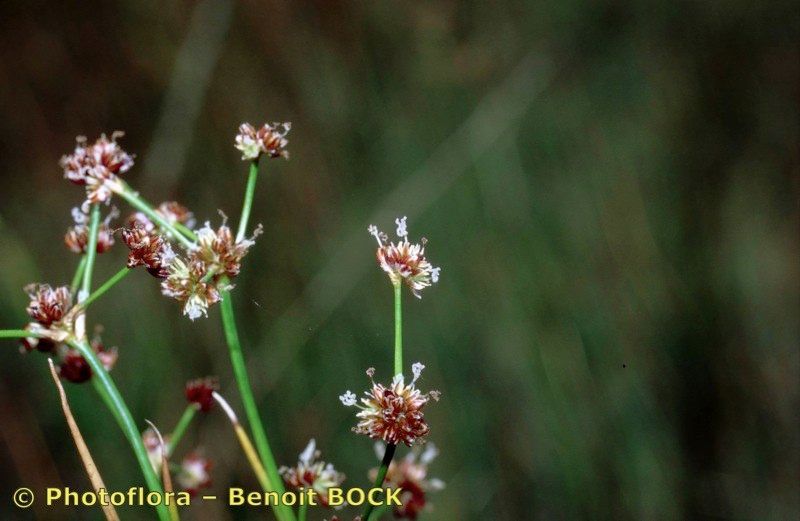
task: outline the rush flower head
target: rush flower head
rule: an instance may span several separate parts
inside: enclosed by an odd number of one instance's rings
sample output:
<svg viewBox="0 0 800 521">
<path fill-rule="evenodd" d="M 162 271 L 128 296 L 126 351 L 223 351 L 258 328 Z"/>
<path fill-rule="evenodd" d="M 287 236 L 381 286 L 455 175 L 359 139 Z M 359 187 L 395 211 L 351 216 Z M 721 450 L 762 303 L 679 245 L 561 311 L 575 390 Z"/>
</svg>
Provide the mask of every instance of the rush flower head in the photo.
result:
<svg viewBox="0 0 800 521">
<path fill-rule="evenodd" d="M 186 207 L 175 201 L 164 201 L 154 210 L 167 221 L 172 224 L 180 223 L 191 229 L 194 225 L 195 221 L 193 213 Z"/>
<path fill-rule="evenodd" d="M 212 483 L 210 473 L 212 466 L 211 461 L 197 454 L 193 453 L 186 456 L 183 460 L 179 471 L 176 477 L 178 483 L 181 488 L 193 496 L 197 494 L 200 490 L 210 487 Z"/>
<path fill-rule="evenodd" d="M 427 506 L 427 493 L 444 489 L 444 483 L 439 479 L 427 477 L 428 471 L 428 466 L 438 454 L 438 451 L 433 443 L 429 443 L 423 452 L 419 447 L 415 447 L 401 460 L 392 461 L 384 480 L 385 485 L 393 489 L 403 489 L 400 494 L 401 506 L 394 506 L 394 517 L 402 519 L 416 519 L 420 513 Z M 375 446 L 376 455 L 381 459 L 385 449 L 382 443 L 378 442 Z M 375 468 L 370 471 L 370 479 L 375 480 L 379 469 Z"/>
<path fill-rule="evenodd" d="M 274 122 L 270 124 L 268 123 L 257 129 L 249 123 L 243 123 L 239 128 L 239 132 L 235 139 L 235 147 L 242 152 L 242 160 L 257 160 L 263 153 L 272 158 L 282 157 L 288 159 L 290 154 L 285 148 L 288 143 L 286 136 L 291 128 L 291 122 L 286 122 L 282 123 Z"/>
<path fill-rule="evenodd" d="M 166 278 L 169 273 L 169 266 L 175 258 L 175 254 L 169 242 L 161 235 L 153 231 L 147 231 L 145 227 L 138 227 L 123 229 L 122 234 L 123 240 L 130 250 L 127 261 L 127 267 L 145 266 L 150 274 L 158 278 Z"/>
<path fill-rule="evenodd" d="M 30 299 L 30 302 L 27 308 L 27 312 L 32 319 L 43 326 L 48 327 L 64 318 L 72 306 L 72 298 L 69 288 L 65 286 L 53 289 L 49 284 L 34 284 L 26 287 L 25 289 Z"/>
<path fill-rule="evenodd" d="M 117 182 L 117 176 L 129 170 L 133 165 L 133 157 L 125 152 L 118 144 L 116 140 L 125 134 L 116 130 L 109 140 L 104 133 L 91 146 L 83 135 L 76 138 L 76 147 L 73 153 L 62 157 L 60 163 L 66 178 L 76 184 L 86 187 L 88 203 L 108 202 L 111 196 L 113 184 Z"/>
<path fill-rule="evenodd" d="M 82 383 L 88 381 L 92 376 L 92 370 L 88 363 L 77 351 L 70 349 L 63 357 L 59 365 L 59 375 L 66 380 L 75 383 Z"/>
<path fill-rule="evenodd" d="M 380 267 L 388 274 L 391 281 L 396 286 L 404 282 L 417 298 L 421 298 L 420 291 L 439 281 L 440 268 L 432 266 L 425 256 L 426 239 L 422 238 L 420 243 L 410 243 L 408 239 L 407 218 L 403 217 L 395 220 L 397 227 L 396 231 L 400 240 L 396 243 L 389 242 L 388 237 L 385 233 L 379 231 L 375 225 L 369 225 L 368 232 L 375 237 L 379 245 L 376 255 Z"/>
<path fill-rule="evenodd" d="M 293 467 L 281 467 L 279 471 L 287 486 L 296 489 L 313 489 L 317 494 L 321 504 L 327 506 L 328 494 L 329 489 L 341 485 L 345 479 L 345 475 L 336 471 L 332 464 L 319 461 L 320 451 L 316 450 L 315 440 L 311 439 L 299 458 L 297 465 Z"/>
<path fill-rule="evenodd" d="M 424 418 L 423 408 L 431 399 L 438 401 L 440 395 L 438 391 L 431 391 L 424 394 L 415 387 L 424 367 L 421 363 L 414 363 L 413 368 L 414 379 L 407 385 L 402 374 L 396 374 L 389 386 L 373 382 L 374 368 L 367 369 L 367 374 L 372 381 L 372 388 L 365 392 L 365 396 L 361 398 L 361 404 L 356 403 L 354 394 L 348 391 L 339 398 L 345 406 L 354 406 L 361 410 L 355 415 L 359 420 L 353 431 L 358 434 L 364 434 L 374 439 L 380 439 L 391 444 L 405 443 L 408 447 L 418 443 L 423 443 L 429 432 L 429 428 Z"/>
<path fill-rule="evenodd" d="M 254 239 L 261 233 L 261 227 L 257 227 L 252 238 L 236 241 L 230 228 L 224 223 L 215 231 L 207 221 L 204 226 L 197 231 L 197 239 L 196 248 L 189 253 L 190 260 L 202 263 L 216 275 L 224 274 L 232 278 L 238 275 L 241 268 L 241 262 L 251 246 L 255 243 Z"/>
<path fill-rule="evenodd" d="M 203 412 L 208 412 L 212 407 L 214 403 L 213 392 L 219 389 L 217 378 L 207 377 L 205 378 L 200 378 L 187 382 L 185 389 L 185 396 L 188 401 L 197 405 L 198 409 Z"/>
<path fill-rule="evenodd" d="M 78 208 L 73 208 L 72 213 L 75 225 L 69 228 L 66 233 L 64 239 L 65 244 L 72 252 L 81 254 L 86 252 L 89 241 L 88 234 L 89 236 L 88 216 Z M 114 208 L 100 225 L 98 229 L 97 244 L 96 249 L 97 253 L 104 253 L 110 249 L 115 242 L 113 233 L 109 225 L 111 220 L 117 217 L 118 213 Z"/>
<path fill-rule="evenodd" d="M 164 439 L 164 445 L 162 445 L 160 437 L 153 427 L 148 427 L 142 434 L 142 440 L 146 450 L 150 462 L 156 472 L 160 474 L 164 452 L 169 443 L 167 438 Z"/>
<path fill-rule="evenodd" d="M 98 328 L 90 344 L 106 371 L 111 371 L 116 364 L 119 355 L 116 347 L 107 348 L 101 339 Z"/>
<path fill-rule="evenodd" d="M 162 294 L 184 303 L 183 313 L 193 320 L 207 314 L 207 308 L 221 300 L 220 290 L 226 289 L 230 286 L 223 287 L 220 283 L 213 280 L 213 273 L 209 273 L 206 264 L 191 259 L 188 264 L 181 258 L 177 257 L 169 264 L 169 273 L 166 279 L 161 284 Z"/>
</svg>

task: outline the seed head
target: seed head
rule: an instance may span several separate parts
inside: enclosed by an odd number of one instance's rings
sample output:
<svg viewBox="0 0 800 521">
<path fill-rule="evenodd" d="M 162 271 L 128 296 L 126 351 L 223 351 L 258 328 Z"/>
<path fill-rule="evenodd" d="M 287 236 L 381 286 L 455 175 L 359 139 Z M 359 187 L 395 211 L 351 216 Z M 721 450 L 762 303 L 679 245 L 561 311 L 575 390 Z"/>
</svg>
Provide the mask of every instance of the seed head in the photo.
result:
<svg viewBox="0 0 800 521">
<path fill-rule="evenodd" d="M 183 313 L 193 320 L 207 314 L 208 307 L 220 301 L 220 290 L 226 289 L 230 286 L 222 286 L 214 280 L 213 276 L 206 280 L 208 273 L 207 267 L 204 263 L 193 260 L 187 264 L 183 259 L 177 257 L 169 264 L 169 273 L 166 279 L 161 284 L 162 294 L 184 303 Z"/>
<path fill-rule="evenodd" d="M 53 289 L 49 284 L 35 284 L 30 285 L 25 288 L 30 300 L 27 310 L 30 317 L 43 326 L 48 327 L 54 323 L 59 321 L 65 316 L 72 306 L 72 298 L 69 288 L 64 286 Z"/>
<path fill-rule="evenodd" d="M 419 447 L 415 447 L 401 460 L 394 460 L 390 465 L 383 484 L 392 489 L 402 488 L 400 495 L 401 505 L 394 508 L 394 517 L 400 519 L 416 519 L 426 506 L 428 492 L 444 489 L 444 483 L 439 479 L 427 477 L 428 467 L 432 460 L 438 455 L 438 451 L 433 443 L 429 443 L 423 452 Z M 378 459 L 382 458 L 385 449 L 382 443 L 377 442 L 375 448 Z M 370 479 L 374 481 L 377 476 L 378 468 L 370 470 Z"/>
<path fill-rule="evenodd" d="M 87 361 L 75 350 L 69 350 L 63 358 L 59 366 L 59 375 L 66 380 L 75 383 L 82 383 L 88 381 L 92 376 L 92 371 Z"/>
<path fill-rule="evenodd" d="M 279 123 L 275 122 L 271 124 L 264 124 L 261 128 L 257 129 L 248 123 L 243 123 L 239 128 L 239 132 L 235 139 L 235 147 L 242 152 L 242 160 L 256 160 L 263 154 L 267 155 L 271 158 L 275 158 L 282 157 L 288 159 L 290 154 L 285 148 L 288 143 L 286 136 L 292 127 L 290 122 Z"/>
<path fill-rule="evenodd" d="M 125 152 L 117 143 L 117 139 L 125 134 L 118 131 L 113 133 L 109 140 L 104 133 L 90 146 L 84 136 L 76 137 L 76 147 L 72 154 L 63 156 L 60 161 L 66 178 L 76 184 L 86 186 L 87 198 L 88 203 L 109 202 L 112 192 L 112 186 L 117 180 L 117 176 L 129 170 L 133 165 L 133 157 Z"/>
<path fill-rule="evenodd" d="M 75 225 L 69 228 L 66 233 L 64 239 L 66 245 L 72 252 L 81 254 L 86 252 L 89 241 L 89 235 L 88 216 L 78 208 L 73 208 L 72 213 Z M 100 225 L 98 229 L 96 252 L 100 254 L 110 250 L 115 241 L 113 233 L 108 223 L 118 215 L 116 209 L 112 209 L 108 216 Z"/>
<path fill-rule="evenodd" d="M 171 245 L 165 238 L 154 231 L 147 231 L 145 227 L 138 227 L 123 229 L 122 234 L 123 240 L 130 250 L 127 261 L 127 267 L 145 266 L 148 272 L 156 278 L 166 278 L 169 273 L 169 266 L 175 258 Z"/>
<path fill-rule="evenodd" d="M 204 378 L 199 378 L 186 383 L 185 394 L 187 400 L 191 403 L 197 404 L 199 411 L 206 412 L 210 411 L 214 403 L 213 392 L 219 389 L 218 380 L 213 377 L 208 377 Z"/>
<path fill-rule="evenodd" d="M 317 493 L 321 504 L 327 506 L 328 494 L 329 489 L 341 485 L 345 479 L 345 475 L 335 470 L 332 464 L 317 460 L 321 454 L 316 448 L 315 440 L 311 439 L 299 458 L 297 465 L 293 467 L 281 467 L 279 471 L 287 486 L 299 490 L 310 488 Z"/>
<path fill-rule="evenodd" d="M 388 241 L 388 236 L 373 225 L 368 226 L 369 233 L 375 237 L 379 245 L 376 254 L 379 265 L 388 275 L 392 284 L 398 285 L 404 282 L 417 298 L 421 298 L 420 291 L 439 281 L 440 268 L 432 266 L 425 256 L 425 246 L 427 241 L 423 238 L 419 243 L 410 243 L 408 239 L 407 218 L 403 217 L 395 220 L 397 227 L 397 234 L 400 240 L 396 244 Z"/>
<path fill-rule="evenodd" d="M 389 387 L 372 381 L 372 388 L 365 392 L 365 396 L 361 398 L 361 404 L 356 404 L 354 394 L 348 391 L 339 398 L 346 407 L 353 405 L 361 410 L 355 416 L 360 419 L 353 431 L 359 434 L 364 434 L 374 439 L 379 439 L 392 444 L 404 443 L 408 446 L 418 443 L 423 443 L 429 432 L 429 428 L 424 418 L 423 408 L 432 399 L 438 402 L 439 396 L 438 390 L 423 394 L 414 386 L 423 368 L 422 364 L 414 364 L 414 379 L 406 385 L 402 374 L 395 375 Z M 375 370 L 368 370 L 367 374 L 371 379 Z"/>
<path fill-rule="evenodd" d="M 212 270 L 217 275 L 224 274 L 232 278 L 238 275 L 240 271 L 242 258 L 246 255 L 249 249 L 255 242 L 255 237 L 261 233 L 261 227 L 257 228 L 252 238 L 236 242 L 230 228 L 223 223 L 215 232 L 207 221 L 202 229 L 198 229 L 196 248 L 189 253 L 190 260 L 204 264 L 207 270 Z"/>
</svg>

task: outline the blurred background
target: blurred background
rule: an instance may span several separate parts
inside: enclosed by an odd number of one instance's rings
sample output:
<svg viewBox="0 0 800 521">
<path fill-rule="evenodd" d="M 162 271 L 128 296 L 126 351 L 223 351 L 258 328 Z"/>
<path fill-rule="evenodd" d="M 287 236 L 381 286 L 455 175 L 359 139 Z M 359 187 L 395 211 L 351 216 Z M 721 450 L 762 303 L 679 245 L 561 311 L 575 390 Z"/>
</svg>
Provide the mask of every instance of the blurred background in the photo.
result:
<svg viewBox="0 0 800 521">
<path fill-rule="evenodd" d="M 427 363 L 422 389 L 441 389 L 444 399 L 427 410 L 433 440 L 442 452 L 429 471 L 448 485 L 428 498 L 432 508 L 423 519 L 796 519 L 800 513 L 800 263 L 798 203 L 800 67 L 798 5 L 790 1 L 356 2 L 62 2 L 5 1 L 0 7 L 0 328 L 16 328 L 26 324 L 24 286 L 33 281 L 68 284 L 79 259 L 62 245 L 71 211 L 84 192 L 63 179 L 57 160 L 73 148 L 75 135 L 126 130 L 123 147 L 138 156 L 126 179 L 153 203 L 175 198 L 190 207 L 201 222 L 239 213 L 247 170 L 232 142 L 239 122 L 291 121 L 290 162 L 270 161 L 258 186 L 253 217 L 266 231 L 248 256 L 234 293 L 249 369 L 279 463 L 292 464 L 311 436 L 354 486 L 367 486 L 367 470 L 377 464 L 371 442 L 350 432 L 354 416 L 336 399 L 345 389 L 366 389 L 365 367 L 375 366 L 381 379 L 391 374 L 392 291 L 376 263 L 368 223 L 393 233 L 395 216 L 408 215 L 411 238 L 428 237 L 428 259 L 442 267 L 442 280 L 421 299 L 405 298 L 406 359 Z M 242 412 L 217 314 L 191 324 L 143 270 L 124 279 L 88 316 L 121 355 L 113 375 L 142 429 L 146 417 L 169 432 L 185 406 L 182 386 L 190 377 L 219 375 L 223 391 Z M 0 351 L 0 515 L 4 519 L 100 519 L 99 509 L 14 509 L 9 496 L 17 486 L 90 488 L 65 424 L 43 354 L 20 355 L 16 342 L 3 340 Z M 142 480 L 119 429 L 88 385 L 68 385 L 73 410 L 110 489 L 122 490 Z M 178 455 L 198 446 L 215 462 L 213 490 L 256 485 L 227 423 L 218 411 L 195 421 Z M 265 509 L 227 509 L 221 502 L 189 508 L 185 519 L 264 519 Z M 128 253 L 120 242 L 97 262 L 97 282 L 118 271 Z M 122 519 L 152 519 L 150 510 L 122 509 Z"/>
</svg>

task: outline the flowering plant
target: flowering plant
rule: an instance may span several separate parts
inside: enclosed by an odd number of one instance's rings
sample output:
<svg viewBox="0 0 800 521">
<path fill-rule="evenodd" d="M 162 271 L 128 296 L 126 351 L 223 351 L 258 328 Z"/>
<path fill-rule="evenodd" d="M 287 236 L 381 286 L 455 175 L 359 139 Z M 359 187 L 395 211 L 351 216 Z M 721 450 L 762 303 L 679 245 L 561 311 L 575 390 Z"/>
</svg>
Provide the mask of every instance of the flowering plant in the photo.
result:
<svg viewBox="0 0 800 521">
<path fill-rule="evenodd" d="M 251 230 L 248 223 L 262 159 L 287 158 L 289 123 L 267 123 L 258 128 L 244 122 L 233 142 L 250 168 L 240 217 L 235 233 L 225 216 L 218 227 L 207 221 L 197 229 L 193 213 L 175 200 L 150 205 L 123 178 L 134 165 L 134 157 L 120 146 L 121 131 L 101 136 L 93 142 L 78 136 L 73 152 L 60 158 L 65 179 L 84 188 L 83 200 L 72 212 L 73 223 L 63 238 L 68 250 L 81 256 L 70 285 L 31 284 L 27 287 L 29 323 L 22 329 L 0 330 L 0 338 L 19 339 L 23 352 L 38 351 L 49 356 L 58 377 L 73 383 L 91 382 L 119 425 L 135 455 L 147 488 L 156 493 L 172 492 L 175 486 L 190 496 L 212 486 L 212 462 L 199 447 L 190 452 L 178 463 L 170 463 L 184 434 L 195 417 L 220 409 L 229 419 L 246 458 L 264 492 L 281 495 L 292 490 L 315 494 L 323 507 L 329 506 L 328 491 L 343 484 L 346 476 L 322 459 L 315 440 L 310 440 L 294 465 L 278 467 L 251 389 L 230 294 L 247 254 L 262 231 L 260 224 Z M 179 302 L 182 314 L 192 321 L 208 316 L 208 309 L 218 304 L 231 362 L 250 432 L 242 426 L 234 409 L 222 395 L 218 381 L 212 377 L 195 379 L 186 384 L 185 394 L 188 404 L 173 430 L 164 436 L 153 423 L 142 433 L 109 373 L 117 361 L 118 349 L 104 347 L 98 331 L 90 341 L 86 333 L 90 306 L 140 266 L 157 281 L 163 295 Z M 402 330 L 402 289 L 405 284 L 418 299 L 422 291 L 438 281 L 440 270 L 425 258 L 425 238 L 418 243 L 409 242 L 406 217 L 396 219 L 398 241 L 394 244 L 372 224 L 368 229 L 378 242 L 376 255 L 380 268 L 386 272 L 394 290 L 395 314 L 394 374 L 389 384 L 375 383 L 373 367 L 366 371 L 373 383 L 359 400 L 350 390 L 339 397 L 343 405 L 357 407 L 355 432 L 379 441 L 381 465 L 369 474 L 375 486 L 398 490 L 405 499 L 393 509 L 396 517 L 415 519 L 426 504 L 425 493 L 442 487 L 440 481 L 426 479 L 427 467 L 436 452 L 432 445 L 420 455 L 418 446 L 425 442 L 431 431 L 422 411 L 431 400 L 438 401 L 438 391 L 423 392 L 416 387 L 425 366 L 418 362 L 411 366 L 412 379 L 404 377 Z M 120 242 L 128 248 L 127 260 L 118 272 L 98 286 L 93 285 L 93 273 L 97 258 Z M 308 505 L 301 505 L 296 512 L 285 504 L 276 504 L 272 510 L 279 521 L 305 521 Z M 116 196 L 134 209 L 120 228 L 112 226 L 121 213 L 111 203 Z M 156 511 L 159 520 L 178 519 L 177 505 L 157 504 Z M 369 502 L 359 519 L 377 519 L 387 508 L 373 509 Z M 399 444 L 414 447 L 402 461 L 392 462 Z M 115 519 L 113 507 L 103 509 L 108 519 Z M 79 431 L 72 431 L 78 444 Z"/>
</svg>

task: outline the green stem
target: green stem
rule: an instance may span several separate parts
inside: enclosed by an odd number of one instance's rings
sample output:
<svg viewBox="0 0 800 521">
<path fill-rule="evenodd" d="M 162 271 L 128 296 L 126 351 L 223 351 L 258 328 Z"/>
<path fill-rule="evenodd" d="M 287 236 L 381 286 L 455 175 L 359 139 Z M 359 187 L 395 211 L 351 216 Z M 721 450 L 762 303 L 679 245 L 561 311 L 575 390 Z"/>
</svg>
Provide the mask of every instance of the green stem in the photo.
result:
<svg viewBox="0 0 800 521">
<path fill-rule="evenodd" d="M 391 462 L 395 453 L 396 448 L 396 444 L 387 444 L 386 450 L 378 472 L 378 474 L 374 483 L 373 488 L 381 488 Z M 369 521 L 373 510 L 374 506 L 368 502 L 362 518 L 365 521 Z"/>
<path fill-rule="evenodd" d="M 70 287 L 70 294 L 74 296 L 81 282 L 84 272 L 87 261 L 86 255 L 82 255 L 72 280 Z"/>
<path fill-rule="evenodd" d="M 196 415 L 197 409 L 197 405 L 193 403 L 188 405 L 171 435 L 168 444 L 167 457 L 171 456 L 177 446 L 182 438 L 188 426 Z"/>
<path fill-rule="evenodd" d="M 282 479 L 279 474 L 275 460 L 269 444 L 263 424 L 260 418 L 255 400 L 252 391 L 243 355 L 229 290 L 223 290 L 221 294 L 221 313 L 226 340 L 228 345 L 234 374 L 243 403 L 246 415 L 252 431 L 255 444 L 269 478 L 276 492 L 281 496 L 285 491 Z M 283 520 L 294 520 L 294 514 L 292 510 L 285 505 L 276 505 L 275 510 L 276 516 Z M 224 276 L 219 286 L 226 286 L 228 282 Z"/>
<path fill-rule="evenodd" d="M 258 159 L 254 159 L 250 164 L 248 180 L 244 197 L 243 206 L 236 238 L 236 242 L 241 241 L 246 236 L 248 222 L 251 211 L 258 174 Z"/>
<path fill-rule="evenodd" d="M 0 330 L 0 338 L 6 338 L 11 339 L 20 338 L 45 338 L 46 335 L 22 329 L 13 329 L 11 330 Z"/>
<path fill-rule="evenodd" d="M 89 364 L 93 373 L 93 379 L 97 379 L 99 383 L 95 385 L 104 401 L 109 407 L 132 448 L 150 491 L 164 493 L 158 478 L 149 459 L 138 429 L 125 402 L 119 392 L 110 376 L 103 366 L 90 346 L 84 341 L 69 340 L 68 344 L 79 352 Z M 170 515 L 165 505 L 160 504 L 156 508 L 160 521 L 170 520 Z"/>
<path fill-rule="evenodd" d="M 83 301 L 79 305 L 85 309 L 87 307 L 95 300 L 104 294 L 126 276 L 132 270 L 126 267 L 120 270 L 93 292 Z"/>
<path fill-rule="evenodd" d="M 402 284 L 394 284 L 394 307 L 395 329 L 394 371 L 395 375 L 403 373 L 403 359 L 402 336 Z"/>
<path fill-rule="evenodd" d="M 188 248 L 193 247 L 193 243 L 197 238 L 195 233 L 184 226 L 178 228 L 165 219 L 148 204 L 137 195 L 128 185 L 123 183 L 116 192 L 132 206 L 142 212 L 159 226 L 163 230 L 169 232 L 179 241 Z"/>
<path fill-rule="evenodd" d="M 94 204 L 91 209 L 90 222 L 86 255 L 86 260 L 81 288 L 81 292 L 84 297 L 88 296 L 91 289 L 91 282 L 94 264 L 97 253 L 97 239 L 100 217 L 100 209 L 99 204 Z"/>
<path fill-rule="evenodd" d="M 308 507 L 307 503 L 303 503 L 305 504 L 300 505 L 298 511 L 298 521 L 306 521 L 306 519 Z"/>
</svg>

